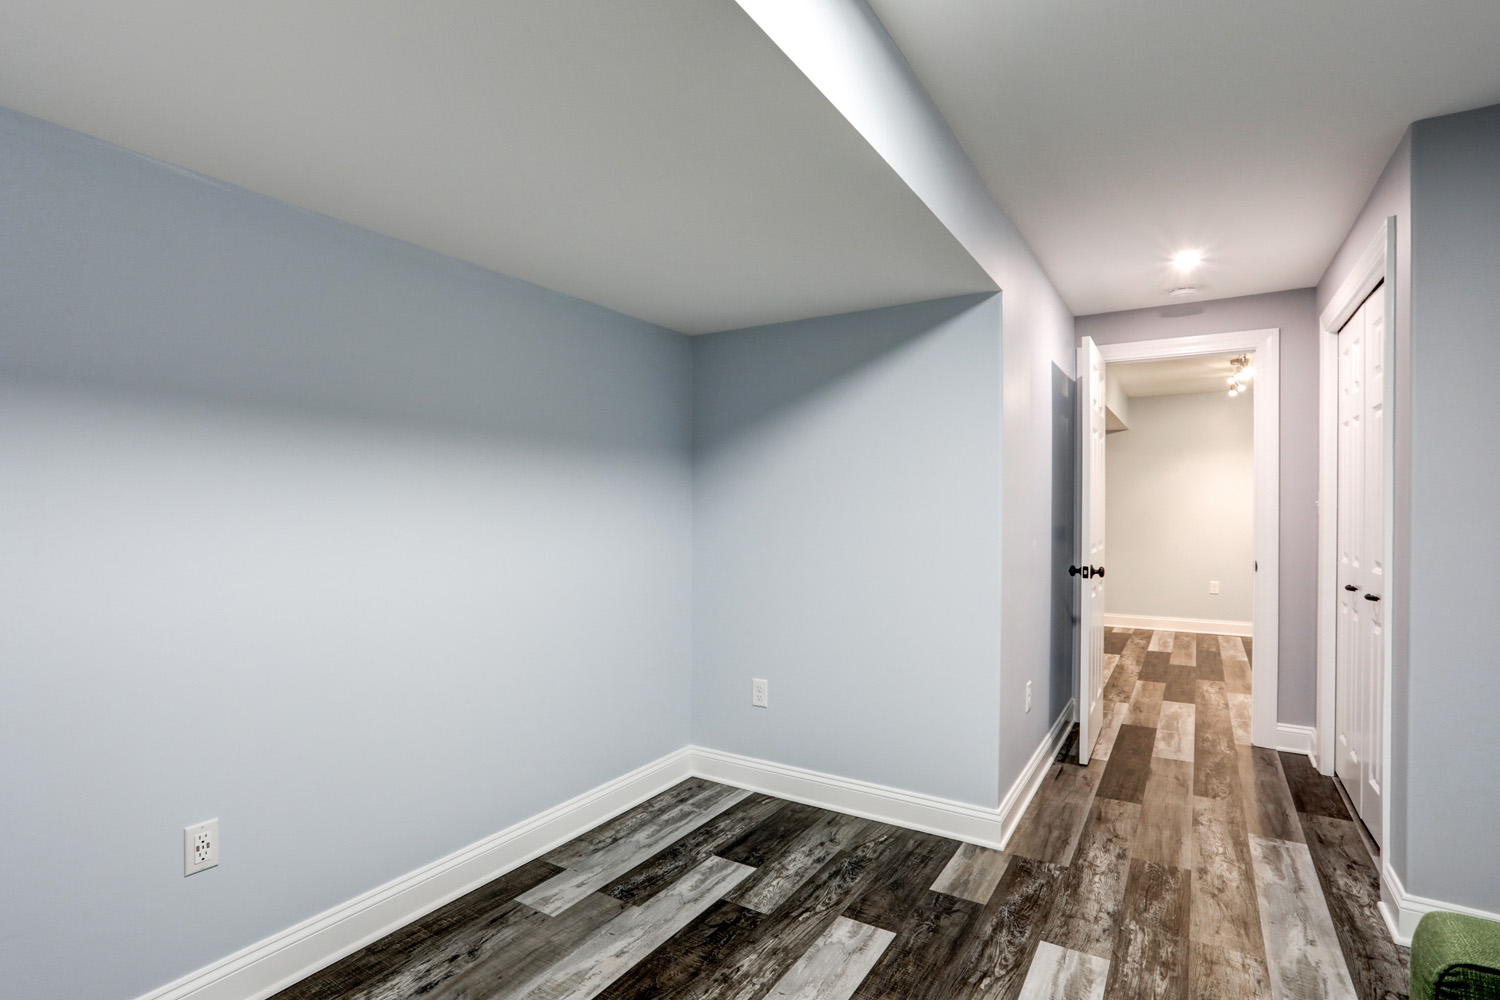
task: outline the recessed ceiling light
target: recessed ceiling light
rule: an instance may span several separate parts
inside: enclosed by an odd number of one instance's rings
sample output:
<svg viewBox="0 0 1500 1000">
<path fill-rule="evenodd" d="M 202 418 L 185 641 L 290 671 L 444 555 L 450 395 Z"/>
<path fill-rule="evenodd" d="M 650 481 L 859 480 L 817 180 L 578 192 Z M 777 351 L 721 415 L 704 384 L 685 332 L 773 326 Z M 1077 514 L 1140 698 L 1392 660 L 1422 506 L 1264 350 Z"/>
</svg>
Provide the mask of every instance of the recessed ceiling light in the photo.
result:
<svg viewBox="0 0 1500 1000">
<path fill-rule="evenodd" d="M 1172 257 L 1172 264 L 1176 270 L 1183 273 L 1188 273 L 1196 269 L 1203 262 L 1203 253 L 1199 250 L 1183 250 L 1178 252 Z"/>
<path fill-rule="evenodd" d="M 1182 297 L 1196 294 L 1198 290 L 1195 286 L 1180 286 L 1170 290 L 1169 294 L 1174 297 Z"/>
</svg>

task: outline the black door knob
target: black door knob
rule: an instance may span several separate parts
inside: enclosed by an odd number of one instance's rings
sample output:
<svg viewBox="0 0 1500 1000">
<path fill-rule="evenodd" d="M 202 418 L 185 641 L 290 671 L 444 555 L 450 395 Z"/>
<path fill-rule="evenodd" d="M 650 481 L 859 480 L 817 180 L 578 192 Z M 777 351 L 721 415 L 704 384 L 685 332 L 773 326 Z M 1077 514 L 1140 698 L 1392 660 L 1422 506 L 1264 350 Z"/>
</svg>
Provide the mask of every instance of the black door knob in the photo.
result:
<svg viewBox="0 0 1500 1000">
<path fill-rule="evenodd" d="M 1103 578 L 1105 575 L 1105 567 L 1094 567 L 1092 573 L 1093 576 Z"/>
<path fill-rule="evenodd" d="M 1069 576 L 1075 576 L 1082 575 L 1085 579 L 1089 575 L 1087 567 L 1081 567 L 1074 565 L 1070 565 L 1069 570 Z"/>
<path fill-rule="evenodd" d="M 1351 584 L 1346 584 L 1344 587 L 1345 590 L 1351 592 L 1356 592 L 1360 589 L 1356 586 Z"/>
<path fill-rule="evenodd" d="M 1374 602 L 1378 602 L 1381 598 L 1377 595 L 1369 594 L 1368 593 L 1364 595 L 1364 599 L 1368 601 Z"/>
</svg>

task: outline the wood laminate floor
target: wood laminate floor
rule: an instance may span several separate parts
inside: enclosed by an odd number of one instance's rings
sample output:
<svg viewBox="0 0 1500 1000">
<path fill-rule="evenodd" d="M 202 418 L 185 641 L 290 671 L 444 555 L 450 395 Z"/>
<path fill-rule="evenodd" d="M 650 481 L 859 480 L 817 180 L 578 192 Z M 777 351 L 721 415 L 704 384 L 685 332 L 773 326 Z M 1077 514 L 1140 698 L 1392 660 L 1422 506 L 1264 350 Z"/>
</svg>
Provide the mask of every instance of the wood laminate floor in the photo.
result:
<svg viewBox="0 0 1500 1000">
<path fill-rule="evenodd" d="M 692 778 L 279 993 L 274 1000 L 621 1000 L 640 998 L 755 1000 L 1100 1000 L 1106 998 L 1405 1000 L 1406 954 L 1392 945 L 1379 918 L 1377 869 L 1335 787 L 1299 757 L 1251 747 L 1249 742 L 1250 642 L 1237 638 L 1119 629 L 1107 630 L 1106 725 L 1087 767 L 1059 758 L 1003 853 Z"/>
</svg>

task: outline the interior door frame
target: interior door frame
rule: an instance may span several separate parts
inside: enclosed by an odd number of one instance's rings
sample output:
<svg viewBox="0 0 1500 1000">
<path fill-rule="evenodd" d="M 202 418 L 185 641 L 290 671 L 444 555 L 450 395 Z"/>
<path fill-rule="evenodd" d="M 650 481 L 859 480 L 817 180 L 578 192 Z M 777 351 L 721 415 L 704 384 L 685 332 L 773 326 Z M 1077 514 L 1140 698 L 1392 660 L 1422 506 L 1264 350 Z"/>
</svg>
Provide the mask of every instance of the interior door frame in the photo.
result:
<svg viewBox="0 0 1500 1000">
<path fill-rule="evenodd" d="M 1279 636 L 1279 528 L 1280 484 L 1279 327 L 1258 330 L 1098 345 L 1106 364 L 1170 359 L 1246 351 L 1256 351 L 1254 390 L 1254 558 L 1257 566 L 1253 586 L 1252 625 L 1254 648 L 1252 660 L 1252 741 L 1253 745 L 1306 753 L 1310 734 L 1303 726 L 1279 726 L 1277 703 Z"/>
<path fill-rule="evenodd" d="M 1336 763 L 1335 750 L 1337 522 L 1338 394 L 1338 333 L 1377 286 L 1384 281 L 1386 383 L 1384 433 L 1382 445 L 1384 513 L 1383 545 L 1386 570 L 1385 625 L 1382 642 L 1385 667 L 1382 681 L 1381 828 L 1389 838 L 1392 799 L 1391 736 L 1393 641 L 1399 622 L 1393 606 L 1401 580 L 1394 559 L 1394 492 L 1397 362 L 1395 343 L 1398 321 L 1396 309 L 1396 216 L 1386 218 L 1320 317 L 1319 487 L 1317 699 L 1317 729 L 1311 758 L 1320 772 L 1331 777 Z"/>
</svg>

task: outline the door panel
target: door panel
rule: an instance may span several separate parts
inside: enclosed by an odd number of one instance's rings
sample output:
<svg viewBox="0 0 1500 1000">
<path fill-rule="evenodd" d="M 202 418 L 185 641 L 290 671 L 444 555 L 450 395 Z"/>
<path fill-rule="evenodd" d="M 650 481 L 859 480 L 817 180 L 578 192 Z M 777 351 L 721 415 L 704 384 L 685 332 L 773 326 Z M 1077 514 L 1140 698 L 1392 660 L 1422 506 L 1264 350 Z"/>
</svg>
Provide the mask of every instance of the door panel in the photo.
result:
<svg viewBox="0 0 1500 1000">
<path fill-rule="evenodd" d="M 1339 333 L 1339 371 L 1337 541 L 1338 624 L 1336 632 L 1335 769 L 1355 808 L 1377 842 L 1382 839 L 1384 663 L 1384 601 L 1387 574 L 1384 562 L 1384 454 L 1386 377 L 1384 295 L 1379 286 Z"/>
<path fill-rule="evenodd" d="M 1105 574 L 1105 364 L 1092 338 L 1084 337 L 1078 355 L 1080 421 L 1079 474 L 1080 520 L 1078 566 L 1087 570 L 1087 575 L 1080 574 L 1079 623 L 1078 635 L 1079 763 L 1087 765 L 1103 725 L 1103 627 Z"/>
</svg>

